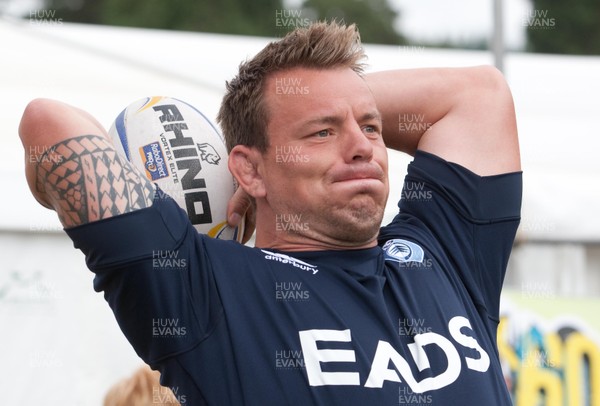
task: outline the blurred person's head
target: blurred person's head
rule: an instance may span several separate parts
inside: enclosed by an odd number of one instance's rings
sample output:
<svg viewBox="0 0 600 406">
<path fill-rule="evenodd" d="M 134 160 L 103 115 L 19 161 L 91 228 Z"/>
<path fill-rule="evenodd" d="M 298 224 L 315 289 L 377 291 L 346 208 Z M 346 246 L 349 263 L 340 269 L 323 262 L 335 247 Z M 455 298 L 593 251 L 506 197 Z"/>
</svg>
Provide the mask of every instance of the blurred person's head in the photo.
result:
<svg viewBox="0 0 600 406">
<path fill-rule="evenodd" d="M 174 406 L 180 404 L 170 389 L 160 385 L 159 380 L 160 374 L 156 371 L 152 371 L 147 365 L 138 369 L 133 375 L 118 382 L 109 390 L 105 396 L 103 406 Z"/>
</svg>

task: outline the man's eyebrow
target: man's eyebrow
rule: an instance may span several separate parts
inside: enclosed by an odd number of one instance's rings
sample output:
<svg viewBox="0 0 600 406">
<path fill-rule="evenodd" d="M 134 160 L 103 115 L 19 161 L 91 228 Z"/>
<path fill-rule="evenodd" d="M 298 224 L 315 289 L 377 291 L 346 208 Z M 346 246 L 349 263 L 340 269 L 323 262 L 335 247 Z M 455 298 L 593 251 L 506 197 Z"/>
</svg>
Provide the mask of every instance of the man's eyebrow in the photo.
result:
<svg viewBox="0 0 600 406">
<path fill-rule="evenodd" d="M 370 112 L 368 112 L 359 117 L 359 121 L 364 121 L 375 120 L 382 121 L 382 118 L 380 113 L 376 110 Z"/>
<path fill-rule="evenodd" d="M 339 124 L 343 122 L 343 118 L 339 116 L 331 115 L 327 115 L 329 116 L 323 116 L 311 119 L 308 120 L 302 123 L 303 126 L 307 126 L 325 124 Z"/>
<path fill-rule="evenodd" d="M 344 121 L 344 117 L 333 115 L 328 115 L 310 119 L 302 123 L 303 126 L 306 126 L 322 124 L 340 124 Z M 365 113 L 358 118 L 359 122 L 372 120 L 376 120 L 381 121 L 382 119 L 380 113 L 376 110 L 369 112 Z"/>
</svg>

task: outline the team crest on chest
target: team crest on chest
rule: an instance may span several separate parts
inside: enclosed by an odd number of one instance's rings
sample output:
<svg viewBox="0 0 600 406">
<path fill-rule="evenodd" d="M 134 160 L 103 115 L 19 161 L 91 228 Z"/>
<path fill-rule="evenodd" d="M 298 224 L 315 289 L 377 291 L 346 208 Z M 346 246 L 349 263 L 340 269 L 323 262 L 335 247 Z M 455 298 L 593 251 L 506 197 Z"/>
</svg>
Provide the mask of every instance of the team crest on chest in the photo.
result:
<svg viewBox="0 0 600 406">
<path fill-rule="evenodd" d="M 384 259 L 387 261 L 395 261 L 400 263 L 411 262 L 423 262 L 424 256 L 423 248 L 417 244 L 403 239 L 393 239 L 387 241 L 382 248 L 384 252 Z"/>
</svg>

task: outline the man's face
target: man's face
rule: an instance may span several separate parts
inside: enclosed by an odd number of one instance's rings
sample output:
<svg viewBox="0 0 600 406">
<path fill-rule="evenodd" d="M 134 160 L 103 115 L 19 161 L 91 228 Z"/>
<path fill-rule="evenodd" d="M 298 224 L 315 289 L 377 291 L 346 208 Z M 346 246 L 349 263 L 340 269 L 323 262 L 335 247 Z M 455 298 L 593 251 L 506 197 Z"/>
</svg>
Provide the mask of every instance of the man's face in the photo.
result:
<svg viewBox="0 0 600 406">
<path fill-rule="evenodd" d="M 267 81 L 264 101 L 268 111 L 269 123 L 267 129 L 269 148 L 262 156 L 261 175 L 264 179 L 266 194 L 265 199 L 274 214 L 276 231 L 286 233 L 291 240 L 300 238 L 318 246 L 341 247 L 355 247 L 363 245 L 374 245 L 383 215 L 389 189 L 387 173 L 387 153 L 381 134 L 382 124 L 373 96 L 363 79 L 350 69 L 323 70 L 297 68 L 273 74 Z"/>
</svg>

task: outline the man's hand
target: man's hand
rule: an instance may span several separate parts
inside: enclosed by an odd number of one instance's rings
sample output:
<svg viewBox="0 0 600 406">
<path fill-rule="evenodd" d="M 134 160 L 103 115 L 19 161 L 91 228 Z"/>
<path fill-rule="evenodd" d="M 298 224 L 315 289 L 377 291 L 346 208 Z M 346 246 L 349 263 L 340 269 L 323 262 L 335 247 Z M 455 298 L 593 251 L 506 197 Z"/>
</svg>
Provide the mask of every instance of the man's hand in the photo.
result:
<svg viewBox="0 0 600 406">
<path fill-rule="evenodd" d="M 251 237 L 254 232 L 256 224 L 255 211 L 255 205 L 251 197 L 239 186 L 236 191 L 228 203 L 227 214 L 228 224 L 232 227 L 236 227 L 244 217 L 245 222 L 244 235 L 242 239 L 242 243 L 246 243 Z"/>
</svg>

